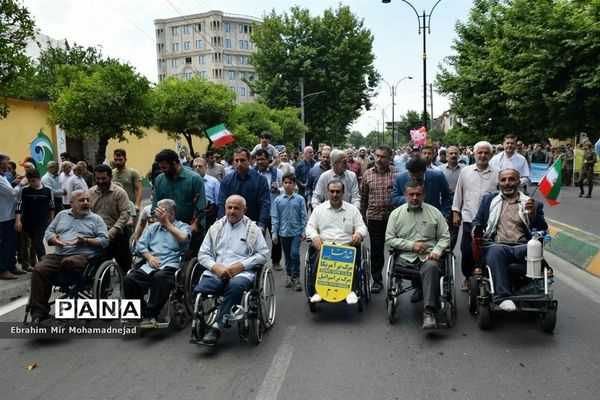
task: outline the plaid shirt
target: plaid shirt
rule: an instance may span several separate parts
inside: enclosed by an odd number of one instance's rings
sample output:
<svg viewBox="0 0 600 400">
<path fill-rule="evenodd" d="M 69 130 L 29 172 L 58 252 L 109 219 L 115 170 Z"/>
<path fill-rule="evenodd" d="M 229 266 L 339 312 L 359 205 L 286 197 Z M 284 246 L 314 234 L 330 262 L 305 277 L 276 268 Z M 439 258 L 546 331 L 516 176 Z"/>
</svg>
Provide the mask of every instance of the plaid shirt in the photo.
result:
<svg viewBox="0 0 600 400">
<path fill-rule="evenodd" d="M 383 172 L 378 170 L 376 165 L 364 172 L 361 190 L 361 212 L 365 220 L 369 220 L 386 221 L 389 217 L 394 208 L 392 204 L 391 194 L 394 182 L 395 175 L 400 171 L 391 165 L 388 170 Z"/>
</svg>

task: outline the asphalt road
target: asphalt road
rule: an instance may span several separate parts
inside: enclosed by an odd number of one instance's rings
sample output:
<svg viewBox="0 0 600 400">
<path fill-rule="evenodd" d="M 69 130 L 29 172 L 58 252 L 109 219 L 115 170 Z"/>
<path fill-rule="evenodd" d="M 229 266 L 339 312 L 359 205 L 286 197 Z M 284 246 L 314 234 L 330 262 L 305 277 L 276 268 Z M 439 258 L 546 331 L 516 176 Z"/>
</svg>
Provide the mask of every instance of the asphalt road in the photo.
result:
<svg viewBox="0 0 600 400">
<path fill-rule="evenodd" d="M 559 300 L 558 325 L 553 335 L 542 332 L 537 321 L 522 315 L 495 315 L 493 328 L 489 331 L 481 331 L 467 309 L 466 295 L 458 291 L 458 322 L 452 329 L 429 334 L 421 330 L 421 305 L 410 304 L 408 294 L 402 295 L 395 325 L 388 324 L 383 294 L 375 295 L 374 301 L 361 313 L 347 304 L 320 304 L 315 314 L 309 311 L 304 294 L 283 287 L 284 273 L 277 272 L 277 321 L 259 346 L 240 343 L 236 330 L 225 331 L 216 351 L 188 343 L 189 327 L 180 332 L 155 331 L 136 339 L 73 339 L 57 341 L 40 341 L 24 339 L 0 339 L 0 364 L 2 368 L 2 399 L 184 399 L 507 399 L 597 399 L 600 391 L 600 348 L 597 335 L 600 330 L 600 279 L 595 278 L 549 254 L 549 260 L 556 270 L 555 297 Z M 22 320 L 23 307 L 0 317 L 1 322 Z M 38 366 L 29 372 L 26 368 L 33 360 Z"/>
</svg>

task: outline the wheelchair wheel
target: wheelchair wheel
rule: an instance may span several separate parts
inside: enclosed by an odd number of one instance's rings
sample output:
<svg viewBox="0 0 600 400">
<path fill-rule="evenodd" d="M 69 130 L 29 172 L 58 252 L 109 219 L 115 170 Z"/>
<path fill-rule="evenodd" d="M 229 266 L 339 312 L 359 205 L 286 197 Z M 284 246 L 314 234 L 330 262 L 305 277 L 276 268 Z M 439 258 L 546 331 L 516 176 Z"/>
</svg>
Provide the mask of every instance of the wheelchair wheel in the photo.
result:
<svg viewBox="0 0 600 400">
<path fill-rule="evenodd" d="M 310 287 L 311 277 L 310 255 L 310 245 L 309 243 L 309 247 L 307 250 L 305 259 L 304 272 L 304 284 L 305 294 L 309 299 L 312 295 L 312 292 L 311 294 L 312 288 Z"/>
<path fill-rule="evenodd" d="M 371 279 L 371 272 L 370 253 L 370 249 L 366 248 L 363 254 L 363 258 L 361 262 L 363 267 L 362 268 L 364 289 L 364 298 L 366 303 L 369 303 L 371 299 L 370 283 Z"/>
<path fill-rule="evenodd" d="M 264 335 L 265 328 L 260 318 L 250 318 L 248 322 L 249 326 L 248 338 L 250 343 L 257 345 L 262 342 Z"/>
<path fill-rule="evenodd" d="M 486 305 L 480 300 L 477 305 L 477 322 L 480 329 L 485 330 L 490 329 L 492 324 L 491 315 L 491 310 L 490 306 Z"/>
<path fill-rule="evenodd" d="M 186 310 L 190 316 L 194 310 L 194 305 L 196 298 L 195 294 L 193 292 L 194 288 L 198 282 L 204 270 L 204 267 L 200 266 L 197 261 L 197 257 L 193 257 L 185 266 L 184 285 L 184 303 Z"/>
<path fill-rule="evenodd" d="M 99 265 L 96 271 L 92 287 L 92 298 L 97 299 L 121 299 L 123 294 L 123 272 L 117 263 L 112 260 L 108 260 Z"/>
<path fill-rule="evenodd" d="M 388 297 L 387 299 L 386 297 L 386 304 L 388 319 L 389 323 L 392 324 L 396 321 L 395 312 L 396 314 L 396 305 L 394 299 Z"/>
<path fill-rule="evenodd" d="M 198 294 L 195 299 L 194 312 L 192 323 L 192 336 L 198 341 L 202 340 L 202 339 L 207 332 L 209 327 L 214 321 L 210 321 L 210 318 L 206 318 L 214 314 L 214 318 L 216 318 L 216 313 L 212 312 L 207 312 L 207 310 L 211 310 L 213 307 L 210 300 L 214 300 L 214 298 L 209 298 L 203 299 L 201 294 Z"/>
<path fill-rule="evenodd" d="M 316 312 L 316 304 L 311 302 L 310 301 L 309 299 L 308 302 L 309 309 L 312 313 Z"/>
<path fill-rule="evenodd" d="M 180 301 L 172 293 L 169 298 L 168 310 L 169 320 L 169 327 L 177 331 L 182 330 L 186 325 L 188 321 L 188 314 L 185 305 Z"/>
<path fill-rule="evenodd" d="M 542 330 L 547 333 L 551 334 L 554 330 L 556 325 L 557 319 L 557 305 L 553 304 L 546 313 L 541 313 L 541 322 Z"/>
<path fill-rule="evenodd" d="M 259 317 L 265 329 L 269 328 L 275 323 L 276 309 L 275 284 L 273 272 L 270 267 L 263 267 L 261 271 L 259 285 Z"/>
</svg>

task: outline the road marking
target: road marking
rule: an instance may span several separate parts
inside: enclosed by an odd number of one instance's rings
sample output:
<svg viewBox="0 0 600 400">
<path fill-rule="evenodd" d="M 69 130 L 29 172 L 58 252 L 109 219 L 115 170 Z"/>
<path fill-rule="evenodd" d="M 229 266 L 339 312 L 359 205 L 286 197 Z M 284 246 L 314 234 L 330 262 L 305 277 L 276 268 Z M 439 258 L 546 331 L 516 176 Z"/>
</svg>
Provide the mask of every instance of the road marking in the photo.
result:
<svg viewBox="0 0 600 400">
<path fill-rule="evenodd" d="M 265 378 L 256 397 L 257 400 L 276 400 L 281 387 L 290 364 L 293 352 L 293 346 L 289 344 L 296 328 L 295 326 L 290 326 L 287 331 L 282 344 L 277 351 L 274 357 L 269 369 L 266 374 Z"/>
<path fill-rule="evenodd" d="M 2 306 L 0 306 L 0 316 L 2 316 L 11 312 L 27 304 L 28 298 L 24 297 Z"/>
</svg>

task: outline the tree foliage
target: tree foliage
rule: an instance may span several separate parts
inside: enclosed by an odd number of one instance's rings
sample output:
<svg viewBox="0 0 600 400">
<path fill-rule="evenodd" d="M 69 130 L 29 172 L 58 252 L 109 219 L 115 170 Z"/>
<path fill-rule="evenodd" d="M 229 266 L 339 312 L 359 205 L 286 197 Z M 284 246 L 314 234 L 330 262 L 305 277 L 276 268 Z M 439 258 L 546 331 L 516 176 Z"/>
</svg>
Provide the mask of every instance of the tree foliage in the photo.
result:
<svg viewBox="0 0 600 400">
<path fill-rule="evenodd" d="M 151 123 L 151 110 L 149 106 L 149 83 L 147 79 L 136 72 L 131 66 L 114 62 L 110 62 L 103 65 L 99 65 L 88 71 L 79 69 L 70 74 L 70 84 L 62 90 L 56 101 L 50 104 L 50 121 L 61 126 L 68 136 L 81 139 L 86 138 L 99 138 L 99 145 L 95 162 L 100 163 L 104 161 L 106 149 L 109 139 L 126 140 L 126 132 L 141 138 L 144 134 L 140 127 L 149 127 Z"/>
<path fill-rule="evenodd" d="M 34 22 L 26 7 L 20 5 L 20 1 L 12 0 L 0 0 L 0 95 L 5 96 L 13 90 L 20 77 L 25 73 L 29 65 L 29 59 L 24 52 L 28 41 L 34 37 Z M 8 107 L 5 97 L 0 104 L 0 118 L 6 117 L 8 113 Z"/>
<path fill-rule="evenodd" d="M 362 108 L 371 108 L 370 97 L 377 85 L 379 77 L 373 65 L 374 57 L 372 50 L 373 36 L 353 14 L 347 6 L 340 6 L 335 10 L 327 9 L 322 16 L 312 17 L 307 9 L 293 7 L 290 12 L 279 15 L 273 11 L 264 17 L 262 25 L 256 28 L 252 38 L 258 49 L 254 54 L 252 62 L 259 76 L 258 80 L 249 82 L 253 91 L 262 97 L 268 106 L 279 109 L 289 106 L 299 107 L 300 103 L 300 78 L 304 83 L 305 107 L 305 119 L 313 142 L 345 143 L 349 124 L 359 116 Z"/>
<path fill-rule="evenodd" d="M 458 37 L 453 46 L 455 54 L 446 59 L 447 67 L 442 68 L 437 80 L 438 91 L 451 97 L 452 109 L 457 115 L 466 119 L 468 126 L 460 129 L 475 141 L 481 135 L 497 142 L 507 133 L 524 133 L 533 140 L 551 137 L 559 139 L 570 138 L 582 130 L 596 137 L 600 129 L 600 63 L 600 1 L 566 0 L 475 0 L 468 21 L 456 25 Z"/>
<path fill-rule="evenodd" d="M 235 94 L 225 86 L 197 78 L 186 80 L 181 80 L 174 78 L 169 78 L 158 84 L 152 92 L 152 106 L 154 113 L 154 124 L 158 130 L 165 133 L 170 137 L 178 139 L 181 134 L 189 144 L 190 154 L 194 154 L 192 136 L 204 137 L 206 129 L 228 121 L 232 114 L 235 104 Z"/>
<path fill-rule="evenodd" d="M 348 136 L 347 142 L 350 147 L 357 149 L 359 148 L 367 145 L 367 137 L 363 136 L 361 132 L 357 131 L 352 131 Z"/>
</svg>

